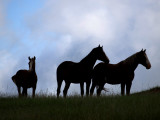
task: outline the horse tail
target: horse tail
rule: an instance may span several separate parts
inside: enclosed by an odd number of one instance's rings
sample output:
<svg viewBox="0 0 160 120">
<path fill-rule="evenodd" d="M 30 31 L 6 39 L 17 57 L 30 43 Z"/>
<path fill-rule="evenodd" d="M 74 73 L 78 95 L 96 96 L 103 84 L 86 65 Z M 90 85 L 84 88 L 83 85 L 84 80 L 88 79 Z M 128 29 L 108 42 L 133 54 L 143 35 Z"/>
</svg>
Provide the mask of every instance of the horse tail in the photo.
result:
<svg viewBox="0 0 160 120">
<path fill-rule="evenodd" d="M 21 75 L 21 70 L 19 70 L 15 75 L 11 77 L 12 81 L 16 84 L 18 82 Z"/>
<path fill-rule="evenodd" d="M 106 91 L 104 92 L 108 92 L 110 91 L 106 88 L 104 86 L 102 90 Z"/>
<path fill-rule="evenodd" d="M 57 71 L 57 97 L 59 97 L 61 86 L 63 80 L 60 69 L 58 66 Z"/>
<path fill-rule="evenodd" d="M 103 87 L 102 90 L 106 92 L 110 92 L 109 91 L 107 88 Z M 99 85 L 96 85 L 96 89 L 100 88 L 99 87 Z"/>
<path fill-rule="evenodd" d="M 16 79 L 15 78 L 15 75 L 11 77 L 12 80 Z"/>
<path fill-rule="evenodd" d="M 16 82 L 17 76 L 15 75 L 11 77 L 12 81 L 16 84 Z"/>
<path fill-rule="evenodd" d="M 90 73 L 90 78 L 93 79 L 94 75 L 94 68 Z"/>
<path fill-rule="evenodd" d="M 15 75 L 14 76 L 13 75 L 11 79 L 14 80 L 18 77 Z"/>
</svg>

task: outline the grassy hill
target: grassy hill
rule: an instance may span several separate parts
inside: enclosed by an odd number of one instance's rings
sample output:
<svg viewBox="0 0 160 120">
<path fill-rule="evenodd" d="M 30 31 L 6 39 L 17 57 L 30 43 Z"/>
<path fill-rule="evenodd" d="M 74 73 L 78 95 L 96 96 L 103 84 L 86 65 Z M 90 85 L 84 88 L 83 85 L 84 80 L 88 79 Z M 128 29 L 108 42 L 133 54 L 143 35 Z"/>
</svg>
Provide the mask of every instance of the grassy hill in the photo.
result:
<svg viewBox="0 0 160 120">
<path fill-rule="evenodd" d="M 135 95 L 141 94 L 139 95 L 146 94 L 155 94 L 160 93 L 160 87 L 157 86 L 157 87 L 152 88 L 148 90 L 143 91 L 136 93 L 132 94 Z"/>
<path fill-rule="evenodd" d="M 65 99 L 61 98 L 58 99 L 52 96 L 48 97 L 40 97 L 40 96 L 33 99 L 31 98 L 16 98 L 14 97 L 0 98 L 0 120 L 10 120 L 14 119 L 19 120 L 71 120 L 140 120 L 138 119 L 145 120 L 159 120 L 160 118 L 160 88 L 158 87 L 155 88 L 128 96 L 103 96 L 98 98 L 96 97 L 86 97 L 82 98 L 77 96 L 72 96 Z"/>
</svg>

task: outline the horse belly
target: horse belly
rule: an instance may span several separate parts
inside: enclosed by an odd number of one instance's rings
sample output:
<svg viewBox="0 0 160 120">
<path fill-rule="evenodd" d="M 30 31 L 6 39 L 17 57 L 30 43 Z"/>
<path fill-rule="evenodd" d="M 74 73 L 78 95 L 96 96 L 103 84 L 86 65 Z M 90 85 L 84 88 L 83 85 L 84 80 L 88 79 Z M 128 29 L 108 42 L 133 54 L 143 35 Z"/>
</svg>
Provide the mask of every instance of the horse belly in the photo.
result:
<svg viewBox="0 0 160 120">
<path fill-rule="evenodd" d="M 37 76 L 35 75 L 28 75 L 30 76 L 22 77 L 18 80 L 21 82 L 21 86 L 23 87 L 30 88 L 32 87 L 36 87 L 37 81 Z"/>
<path fill-rule="evenodd" d="M 114 85 L 119 84 L 122 82 L 118 80 L 116 80 L 110 79 L 112 80 L 107 80 L 106 83 Z"/>
<path fill-rule="evenodd" d="M 116 84 L 120 84 L 122 80 L 122 79 L 121 75 L 117 74 L 109 74 L 111 75 L 106 75 L 105 78 L 105 82 L 109 84 L 114 84 L 112 85 Z"/>
<path fill-rule="evenodd" d="M 68 82 L 77 84 L 82 82 L 86 82 L 89 78 L 87 77 L 88 78 L 87 80 L 85 76 L 78 74 L 74 74 L 74 75 L 66 77 L 66 78 L 63 79 L 66 81 L 70 81 Z"/>
<path fill-rule="evenodd" d="M 86 67 L 85 66 L 81 66 L 79 63 L 75 63 L 70 61 L 65 61 L 67 62 L 63 62 L 62 65 L 61 63 L 57 69 L 57 76 L 59 76 L 59 78 L 65 80 L 65 82 L 76 83 L 86 82 L 90 77 L 91 76 L 90 73 L 91 70 L 86 70 Z"/>
<path fill-rule="evenodd" d="M 37 82 L 38 81 L 36 81 L 32 79 L 27 79 L 22 83 L 22 87 L 31 88 L 31 87 L 35 87 Z"/>
</svg>

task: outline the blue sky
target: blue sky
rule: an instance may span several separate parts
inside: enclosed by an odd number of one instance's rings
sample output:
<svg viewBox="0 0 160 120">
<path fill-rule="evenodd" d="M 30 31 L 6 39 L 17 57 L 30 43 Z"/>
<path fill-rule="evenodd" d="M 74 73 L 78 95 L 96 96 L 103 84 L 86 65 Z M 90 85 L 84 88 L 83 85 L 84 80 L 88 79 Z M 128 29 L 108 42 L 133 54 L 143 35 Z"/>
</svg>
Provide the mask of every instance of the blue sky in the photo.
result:
<svg viewBox="0 0 160 120">
<path fill-rule="evenodd" d="M 34 42 L 33 41 L 30 37 L 30 35 L 31 31 L 26 24 L 26 20 L 29 16 L 33 14 L 42 7 L 43 7 L 44 1 L 42 0 L 33 0 L 35 1 L 29 0 L 23 1 L 19 0 L 13 1 L 14 0 L 10 0 L 5 4 L 7 4 L 5 10 L 5 15 L 6 19 L 5 19 L 7 23 L 6 26 L 8 30 L 14 31 L 15 36 L 18 37 L 22 37 L 16 39 L 22 39 L 19 41 L 27 46 L 33 46 Z M 5 48 L 10 46 L 6 46 L 8 45 L 8 41 L 6 41 L 6 44 L 4 41 L 3 45 L 4 43 L 3 48 L 5 45 Z M 13 51 L 15 51 L 16 47 L 15 48 L 14 46 Z M 40 44 L 39 47 L 40 49 Z"/>
<path fill-rule="evenodd" d="M 131 91 L 131 93 L 151 88 L 155 86 L 160 86 L 159 75 L 160 63 L 159 61 L 160 57 L 159 53 L 160 47 L 160 4 L 160 0 L 137 0 L 131 1 L 125 0 L 121 1 L 117 0 L 103 0 L 99 1 L 95 0 L 83 0 L 79 1 L 71 0 L 29 0 L 0 0 L 0 57 L 0 91 L 3 93 L 17 94 L 16 87 L 10 79 L 19 69 L 28 69 L 28 56 L 36 56 L 36 69 L 38 76 L 37 92 L 43 91 L 47 91 L 54 94 L 57 86 L 56 79 L 56 69 L 59 64 L 64 61 L 69 60 L 77 62 L 86 56 L 92 49 L 100 44 L 104 46 L 104 49 L 107 55 L 110 59 L 111 63 L 116 63 L 143 49 L 141 48 L 147 49 L 147 54 L 151 62 L 152 66 L 151 70 L 146 70 L 143 66 L 139 65 L 135 72 L 135 77 Z M 105 87 L 110 89 L 110 93 L 114 92 L 119 94 L 120 88 L 119 84 L 115 86 L 107 85 Z M 79 93 L 79 85 L 72 84 L 69 90 L 69 93 Z M 63 83 L 62 90 L 64 85 Z"/>
</svg>

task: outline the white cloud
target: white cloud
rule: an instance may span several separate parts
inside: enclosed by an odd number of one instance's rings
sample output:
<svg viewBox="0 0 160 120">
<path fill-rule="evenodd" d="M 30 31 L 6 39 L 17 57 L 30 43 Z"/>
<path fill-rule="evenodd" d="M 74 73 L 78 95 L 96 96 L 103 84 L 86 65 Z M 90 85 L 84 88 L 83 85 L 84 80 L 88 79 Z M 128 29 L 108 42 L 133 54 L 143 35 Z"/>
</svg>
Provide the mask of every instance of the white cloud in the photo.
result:
<svg viewBox="0 0 160 120">
<path fill-rule="evenodd" d="M 1 62 L 0 67 L 0 90 L 2 93 L 6 93 L 7 92 L 12 93 L 16 91 L 16 87 L 13 87 L 13 83 L 11 79 L 11 77 L 14 73 L 14 69 L 17 64 L 17 60 L 12 55 L 6 51 L 0 51 L 0 58 Z"/>
</svg>

